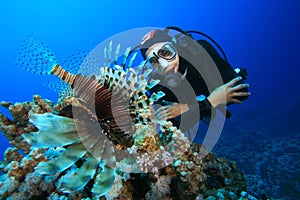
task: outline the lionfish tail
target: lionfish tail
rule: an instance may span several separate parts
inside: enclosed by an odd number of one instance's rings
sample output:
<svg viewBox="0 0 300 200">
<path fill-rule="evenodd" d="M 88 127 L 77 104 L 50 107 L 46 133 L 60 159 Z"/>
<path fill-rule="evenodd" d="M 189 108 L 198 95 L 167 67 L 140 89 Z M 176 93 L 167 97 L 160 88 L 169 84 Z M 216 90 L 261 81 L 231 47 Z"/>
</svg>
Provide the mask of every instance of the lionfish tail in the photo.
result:
<svg viewBox="0 0 300 200">
<path fill-rule="evenodd" d="M 36 74 L 50 74 L 52 69 L 57 63 L 57 61 L 54 55 L 47 45 L 46 45 L 41 41 L 35 38 L 30 37 L 26 37 L 25 39 L 17 50 L 16 59 L 17 64 L 22 68 L 29 72 Z"/>
</svg>

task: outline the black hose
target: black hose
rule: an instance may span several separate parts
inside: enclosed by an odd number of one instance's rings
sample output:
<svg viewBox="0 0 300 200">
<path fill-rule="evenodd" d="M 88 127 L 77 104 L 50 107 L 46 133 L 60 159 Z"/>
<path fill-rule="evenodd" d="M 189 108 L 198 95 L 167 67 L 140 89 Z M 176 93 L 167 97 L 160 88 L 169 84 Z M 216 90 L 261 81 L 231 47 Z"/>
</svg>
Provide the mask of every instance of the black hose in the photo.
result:
<svg viewBox="0 0 300 200">
<path fill-rule="evenodd" d="M 227 56 L 226 55 L 224 51 L 218 43 L 212 38 L 208 35 L 202 32 L 194 30 L 189 30 L 191 31 L 186 31 L 187 34 L 190 35 L 190 33 L 196 33 L 204 36 L 214 43 L 218 48 L 221 52 L 225 61 L 228 62 Z"/>
</svg>

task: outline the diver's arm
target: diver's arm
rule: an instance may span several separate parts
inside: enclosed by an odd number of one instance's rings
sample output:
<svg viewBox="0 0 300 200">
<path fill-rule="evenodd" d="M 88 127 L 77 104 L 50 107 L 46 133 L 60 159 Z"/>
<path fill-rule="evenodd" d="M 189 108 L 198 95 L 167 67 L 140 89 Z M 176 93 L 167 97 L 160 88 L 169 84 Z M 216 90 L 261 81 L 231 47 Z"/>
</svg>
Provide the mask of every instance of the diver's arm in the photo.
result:
<svg viewBox="0 0 300 200">
<path fill-rule="evenodd" d="M 180 130 L 184 132 L 190 129 L 197 123 L 201 120 L 205 121 L 203 122 L 208 122 L 203 119 L 210 118 L 211 116 L 211 112 L 212 114 L 213 109 L 210 103 L 207 99 L 205 99 L 202 101 L 191 104 L 184 104 L 188 106 L 188 110 L 181 115 L 175 118 L 171 119 L 172 123 L 178 127 L 180 126 Z"/>
<path fill-rule="evenodd" d="M 247 84 L 241 83 L 243 84 L 238 84 L 242 79 L 242 77 L 236 77 L 229 82 L 223 85 L 216 88 L 207 98 L 208 100 L 214 108 L 216 108 L 220 106 L 224 106 L 229 105 L 235 103 L 241 104 L 243 102 L 238 98 L 243 97 L 241 98 L 246 98 L 250 95 L 250 91 L 249 93 L 248 90 L 249 85 Z M 246 88 L 246 92 L 244 92 L 245 90 Z"/>
<path fill-rule="evenodd" d="M 248 88 L 248 84 L 240 84 L 236 85 L 241 79 L 241 77 L 238 77 L 225 84 L 217 88 L 206 98 L 193 104 L 188 104 L 188 110 L 181 115 L 181 118 L 184 118 L 185 122 L 188 122 L 188 125 L 185 125 L 183 129 L 189 129 L 200 120 L 207 122 L 207 121 L 203 119 L 211 119 L 213 116 L 214 110 L 218 108 L 223 111 L 227 118 L 230 118 L 231 114 L 224 109 L 226 105 L 229 105 L 233 103 L 243 103 L 237 98 L 242 97 L 247 97 L 251 94 L 248 92 L 241 92 L 239 91 L 245 88 Z M 200 119 L 199 116 L 199 111 L 200 113 Z"/>
</svg>

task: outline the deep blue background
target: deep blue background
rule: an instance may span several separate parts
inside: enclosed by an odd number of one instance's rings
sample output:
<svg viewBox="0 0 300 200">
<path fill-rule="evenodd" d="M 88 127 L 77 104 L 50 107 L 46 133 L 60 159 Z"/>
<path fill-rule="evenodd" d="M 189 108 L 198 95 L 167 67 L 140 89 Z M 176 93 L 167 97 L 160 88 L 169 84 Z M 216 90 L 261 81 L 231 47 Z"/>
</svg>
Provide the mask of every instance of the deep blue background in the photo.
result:
<svg viewBox="0 0 300 200">
<path fill-rule="evenodd" d="M 270 135 L 300 134 L 298 102 L 300 102 L 299 88 L 300 26 L 300 1 L 294 0 L 251 0 L 243 1 L 239 0 L 225 1 L 220 0 L 164 1 L 146 1 L 136 0 L 132 1 L 68 0 L 53 0 L 49 1 L 33 0 L 12 0 L 0 2 L 0 67 L 0 100 L 16 102 L 31 101 L 33 94 L 39 94 L 54 101 L 57 95 L 49 89 L 43 86 L 45 76 L 32 75 L 20 69 L 16 65 L 14 59 L 16 49 L 26 35 L 33 35 L 44 41 L 54 52 L 58 60 L 62 60 L 76 50 L 84 48 L 91 49 L 104 40 L 113 35 L 129 29 L 144 27 L 163 27 L 173 25 L 187 29 L 195 29 L 206 33 L 213 37 L 224 49 L 231 64 L 235 66 L 247 67 L 249 74 L 249 82 L 252 94 L 251 98 L 241 105 L 234 105 L 229 108 L 234 115 L 226 124 L 225 129 L 230 130 L 234 138 L 235 127 L 242 127 L 246 133 L 264 128 L 269 130 Z M 0 155 L 4 151 L 7 141 L 1 134 L 1 139 Z M 0 108 L 1 112 L 8 114 L 4 108 Z"/>
</svg>

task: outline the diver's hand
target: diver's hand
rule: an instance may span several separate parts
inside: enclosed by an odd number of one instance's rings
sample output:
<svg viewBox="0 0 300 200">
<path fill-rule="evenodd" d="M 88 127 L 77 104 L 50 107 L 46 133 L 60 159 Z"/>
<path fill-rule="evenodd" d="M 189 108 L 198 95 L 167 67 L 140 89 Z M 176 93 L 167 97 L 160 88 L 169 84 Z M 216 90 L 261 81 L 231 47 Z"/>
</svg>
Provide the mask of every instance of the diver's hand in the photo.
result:
<svg viewBox="0 0 300 200">
<path fill-rule="evenodd" d="M 165 103 L 168 105 L 162 106 L 155 111 L 155 118 L 159 120 L 166 120 L 174 118 L 182 114 L 187 111 L 189 109 L 187 104 L 180 104 L 176 102 L 169 102 L 165 101 Z"/>
<path fill-rule="evenodd" d="M 247 84 L 240 84 L 236 85 L 238 81 L 242 80 L 242 78 L 240 77 L 236 77 L 238 78 L 235 78 L 229 82 L 215 89 L 207 98 L 208 100 L 214 108 L 223 105 L 225 105 L 233 103 L 242 103 L 241 101 L 236 98 L 237 97 L 243 97 L 248 96 L 251 94 L 248 92 L 239 92 L 237 91 L 248 87 L 250 86 Z"/>
</svg>

